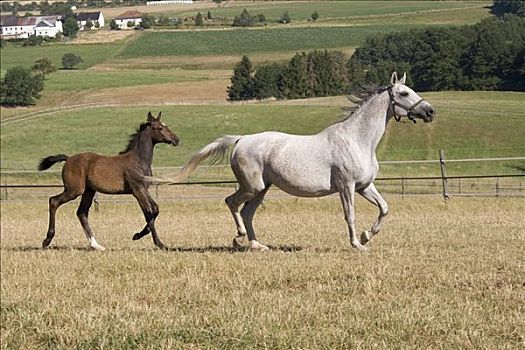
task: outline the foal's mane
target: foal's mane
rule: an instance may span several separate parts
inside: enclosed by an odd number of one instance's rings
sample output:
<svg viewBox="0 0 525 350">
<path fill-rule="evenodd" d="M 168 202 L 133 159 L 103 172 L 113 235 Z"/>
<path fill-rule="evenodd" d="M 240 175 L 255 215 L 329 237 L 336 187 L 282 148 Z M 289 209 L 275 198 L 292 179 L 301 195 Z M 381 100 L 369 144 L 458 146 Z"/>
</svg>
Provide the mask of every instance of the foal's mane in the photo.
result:
<svg viewBox="0 0 525 350">
<path fill-rule="evenodd" d="M 148 122 L 145 122 L 140 124 L 135 133 L 134 133 L 129 136 L 129 140 L 127 145 L 125 149 L 123 151 L 119 152 L 119 154 L 123 154 L 129 152 L 133 147 L 133 146 L 138 139 L 140 134 L 149 126 L 152 125 Z"/>
<path fill-rule="evenodd" d="M 377 95 L 387 90 L 390 86 L 380 85 L 373 83 L 368 82 L 368 83 L 361 84 L 356 88 L 354 92 L 347 96 L 348 100 L 355 104 L 354 106 L 344 108 L 344 111 L 347 113 L 340 122 L 344 121 L 350 118 L 354 115 L 356 111 L 360 109 L 364 104 Z"/>
</svg>

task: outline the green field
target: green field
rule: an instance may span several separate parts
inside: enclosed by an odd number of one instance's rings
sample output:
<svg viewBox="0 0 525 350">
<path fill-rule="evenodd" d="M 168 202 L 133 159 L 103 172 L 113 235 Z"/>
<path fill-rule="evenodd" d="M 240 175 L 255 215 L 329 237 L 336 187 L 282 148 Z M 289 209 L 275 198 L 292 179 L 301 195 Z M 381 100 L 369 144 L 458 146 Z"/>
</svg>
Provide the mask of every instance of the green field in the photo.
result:
<svg viewBox="0 0 525 350">
<path fill-rule="evenodd" d="M 372 6 L 369 1 L 326 1 L 274 3 L 261 1 L 252 3 L 246 2 L 239 4 L 232 3 L 229 7 L 210 8 L 210 10 L 213 16 L 232 18 L 240 14 L 245 7 L 252 15 L 260 14 L 264 14 L 268 21 L 275 21 L 279 20 L 284 11 L 288 11 L 292 21 L 304 21 L 308 19 L 313 12 L 317 11 L 320 16 L 319 21 L 336 20 L 347 20 L 351 17 L 360 17 L 394 15 L 409 13 L 417 13 L 423 11 L 433 11 L 459 9 L 467 8 L 471 9 L 490 5 L 491 1 L 378 1 L 374 1 Z M 178 11 L 173 13 L 174 15 L 185 16 L 194 16 L 197 10 L 193 11 Z"/>
<path fill-rule="evenodd" d="M 251 53 L 288 51 L 295 50 L 299 51 L 304 50 L 346 48 L 359 46 L 364 40 L 366 36 L 378 33 L 383 33 L 417 27 L 408 25 L 384 25 L 378 26 L 324 27 L 308 27 L 239 29 L 222 31 L 186 31 L 146 32 L 119 53 L 118 58 L 134 58 L 150 56 L 166 56 L 189 55 L 199 56 L 206 55 L 217 55 L 234 54 L 239 55 Z"/>
<path fill-rule="evenodd" d="M 52 44 L 36 47 L 22 47 L 9 45 L 1 50 L 1 69 L 3 74 L 8 69 L 18 65 L 29 67 L 38 59 L 44 57 L 50 58 L 57 68 L 62 67 L 61 59 L 64 54 L 69 53 L 73 53 L 80 56 L 83 61 L 77 68 L 84 69 L 103 62 L 112 57 L 122 47 L 123 43 L 89 44 L 75 45 L 77 44 L 58 44 L 54 43 Z"/>
<path fill-rule="evenodd" d="M 246 134 L 269 130 L 301 134 L 316 133 L 340 118 L 342 114 L 340 107 L 306 106 L 253 105 L 255 106 L 164 106 L 117 108 L 95 108 L 76 111 L 61 112 L 33 119 L 29 122 L 12 122 L 8 120 L 2 127 L 2 168 L 12 170 L 34 169 L 38 159 L 50 154 L 64 153 L 72 154 L 84 151 L 90 151 L 106 154 L 114 154 L 123 149 L 127 141 L 127 137 L 144 118 L 149 110 L 162 111 L 166 122 L 183 139 L 183 146 L 175 148 L 164 145 L 157 146 L 154 166 L 171 166 L 182 165 L 197 149 L 219 136 L 226 134 Z M 448 158 L 469 158 L 522 156 L 525 149 L 523 138 L 525 123 L 522 112 L 525 101 L 525 94 L 505 92 L 442 92 L 423 95 L 438 108 L 438 117 L 432 124 L 390 123 L 385 137 L 378 149 L 378 159 L 383 160 L 411 160 L 436 159 L 440 148 L 445 149 Z M 519 168 L 525 168 L 524 161 L 500 164 L 480 163 L 475 166 L 462 164 L 451 166 L 452 173 L 471 174 L 489 173 L 498 170 L 505 173 L 519 173 Z M 381 175 L 398 174 L 404 170 L 390 166 L 384 166 Z M 415 172 L 436 175 L 438 168 L 434 165 L 421 168 Z"/>
</svg>

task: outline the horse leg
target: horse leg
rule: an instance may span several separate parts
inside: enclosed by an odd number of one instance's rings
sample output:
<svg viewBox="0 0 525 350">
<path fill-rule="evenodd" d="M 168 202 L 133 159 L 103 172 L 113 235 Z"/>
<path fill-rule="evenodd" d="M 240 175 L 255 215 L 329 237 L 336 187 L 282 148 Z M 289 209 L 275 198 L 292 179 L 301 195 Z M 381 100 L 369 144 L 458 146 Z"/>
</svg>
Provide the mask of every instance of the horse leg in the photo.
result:
<svg viewBox="0 0 525 350">
<path fill-rule="evenodd" d="M 65 190 L 65 191 L 58 195 L 49 198 L 49 224 L 46 237 L 42 243 L 42 247 L 44 248 L 48 247 L 54 237 L 55 233 L 55 222 L 56 212 L 59 207 L 63 204 L 75 199 L 78 195 Z"/>
<path fill-rule="evenodd" d="M 155 201 L 151 197 L 145 188 L 140 188 L 133 191 L 133 194 L 137 200 L 143 212 L 148 227 L 152 235 L 153 240 L 155 245 L 160 248 L 165 248 L 164 244 L 162 243 L 157 234 L 155 227 L 155 220 L 159 213 L 159 208 Z"/>
<path fill-rule="evenodd" d="M 370 202 L 375 205 L 379 208 L 379 214 L 377 220 L 372 227 L 370 231 L 363 231 L 360 240 L 363 245 L 367 243 L 370 239 L 380 231 L 381 225 L 384 219 L 388 213 L 388 206 L 386 202 L 379 193 L 375 187 L 375 186 L 372 182 L 369 186 L 364 189 L 359 191 L 362 196 Z"/>
<path fill-rule="evenodd" d="M 78 208 L 76 213 L 82 226 L 82 227 L 91 247 L 96 250 L 103 251 L 106 249 L 99 245 L 96 240 L 92 232 L 88 222 L 88 217 L 89 211 L 91 206 L 96 192 L 94 190 L 87 188 L 83 194 Z"/>
<path fill-rule="evenodd" d="M 138 233 L 135 233 L 133 237 L 132 236 L 132 240 L 138 240 L 149 234 L 150 232 L 149 226 L 146 224 L 144 228 Z"/>
<path fill-rule="evenodd" d="M 347 184 L 342 187 L 339 192 L 345 216 L 346 221 L 348 226 L 351 245 L 355 248 L 361 251 L 366 251 L 368 248 L 361 244 L 356 234 L 355 225 L 355 216 L 354 205 L 355 207 L 354 196 L 355 184 L 351 183 L 352 184 Z"/>
<path fill-rule="evenodd" d="M 250 241 L 252 250 L 265 250 L 270 249 L 256 241 L 255 234 L 253 226 L 253 218 L 257 209 L 263 201 L 264 197 L 268 190 L 269 190 L 270 186 L 267 186 L 264 190 L 258 193 L 255 197 L 251 199 L 246 203 L 241 211 L 241 216 L 245 225 L 248 237 Z M 238 238 L 237 236 L 234 240 L 234 246 L 239 245 Z"/>
<path fill-rule="evenodd" d="M 237 192 L 230 196 L 225 199 L 225 201 L 229 208 L 235 221 L 238 235 L 234 238 L 233 242 L 233 246 L 237 248 L 241 247 L 245 237 L 248 233 L 248 238 L 250 241 L 250 249 L 263 251 L 269 249 L 268 247 L 261 244 L 256 241 L 254 231 L 248 232 L 245 226 L 243 219 L 239 210 L 240 205 L 247 202 L 254 197 L 253 193 L 245 190 L 245 187 L 241 186 Z"/>
</svg>

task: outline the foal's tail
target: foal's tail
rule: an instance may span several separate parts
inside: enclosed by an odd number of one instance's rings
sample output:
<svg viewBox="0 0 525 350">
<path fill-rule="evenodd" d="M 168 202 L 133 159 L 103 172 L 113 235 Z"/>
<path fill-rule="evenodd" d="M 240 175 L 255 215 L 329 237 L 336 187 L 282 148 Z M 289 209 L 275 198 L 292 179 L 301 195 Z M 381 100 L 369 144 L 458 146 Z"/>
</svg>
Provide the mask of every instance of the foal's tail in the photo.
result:
<svg viewBox="0 0 525 350">
<path fill-rule="evenodd" d="M 215 140 L 202 148 L 191 158 L 181 171 L 173 177 L 166 178 L 162 177 L 145 177 L 146 180 L 159 183 L 177 183 L 186 179 L 197 167 L 201 162 L 208 158 L 212 157 L 212 162 L 222 159 L 228 151 L 229 147 L 237 142 L 242 136 L 238 135 L 226 135 Z"/>
<path fill-rule="evenodd" d="M 49 169 L 52 165 L 58 162 L 66 161 L 69 157 L 67 155 L 63 154 L 58 154 L 60 155 L 49 156 L 42 159 L 41 160 L 38 165 L 38 170 L 41 171 Z"/>
</svg>

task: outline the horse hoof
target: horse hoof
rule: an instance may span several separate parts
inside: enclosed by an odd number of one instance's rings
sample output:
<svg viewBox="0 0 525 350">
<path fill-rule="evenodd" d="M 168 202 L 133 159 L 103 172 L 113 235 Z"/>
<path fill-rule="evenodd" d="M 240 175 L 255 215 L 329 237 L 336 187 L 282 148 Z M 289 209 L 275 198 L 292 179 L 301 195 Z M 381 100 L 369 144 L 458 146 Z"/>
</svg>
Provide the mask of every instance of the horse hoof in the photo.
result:
<svg viewBox="0 0 525 350">
<path fill-rule="evenodd" d="M 232 241 L 233 248 L 238 249 L 243 247 L 243 244 L 245 236 L 240 236 L 240 235 L 233 238 L 233 243 Z"/>
<path fill-rule="evenodd" d="M 51 240 L 49 240 L 45 239 L 42 243 L 42 248 L 44 249 L 48 248 L 49 244 L 50 246 Z"/>
<path fill-rule="evenodd" d="M 355 243 L 357 244 L 353 244 L 351 245 L 359 251 L 364 252 L 368 251 L 368 247 L 365 246 L 359 243 Z"/>
<path fill-rule="evenodd" d="M 107 250 L 103 247 L 97 244 L 98 245 L 93 245 L 89 246 L 94 250 L 99 251 L 103 251 Z"/>
<path fill-rule="evenodd" d="M 141 238 L 144 236 L 140 235 L 140 233 L 135 233 L 132 238 L 133 241 L 141 239 Z"/>
<path fill-rule="evenodd" d="M 361 244 L 364 245 L 371 240 L 372 236 L 370 232 L 368 231 L 363 231 L 360 240 Z"/>
<path fill-rule="evenodd" d="M 254 252 L 257 251 L 261 252 L 268 251 L 271 249 L 267 246 L 261 244 L 256 241 L 251 241 L 250 244 L 250 251 Z"/>
</svg>

